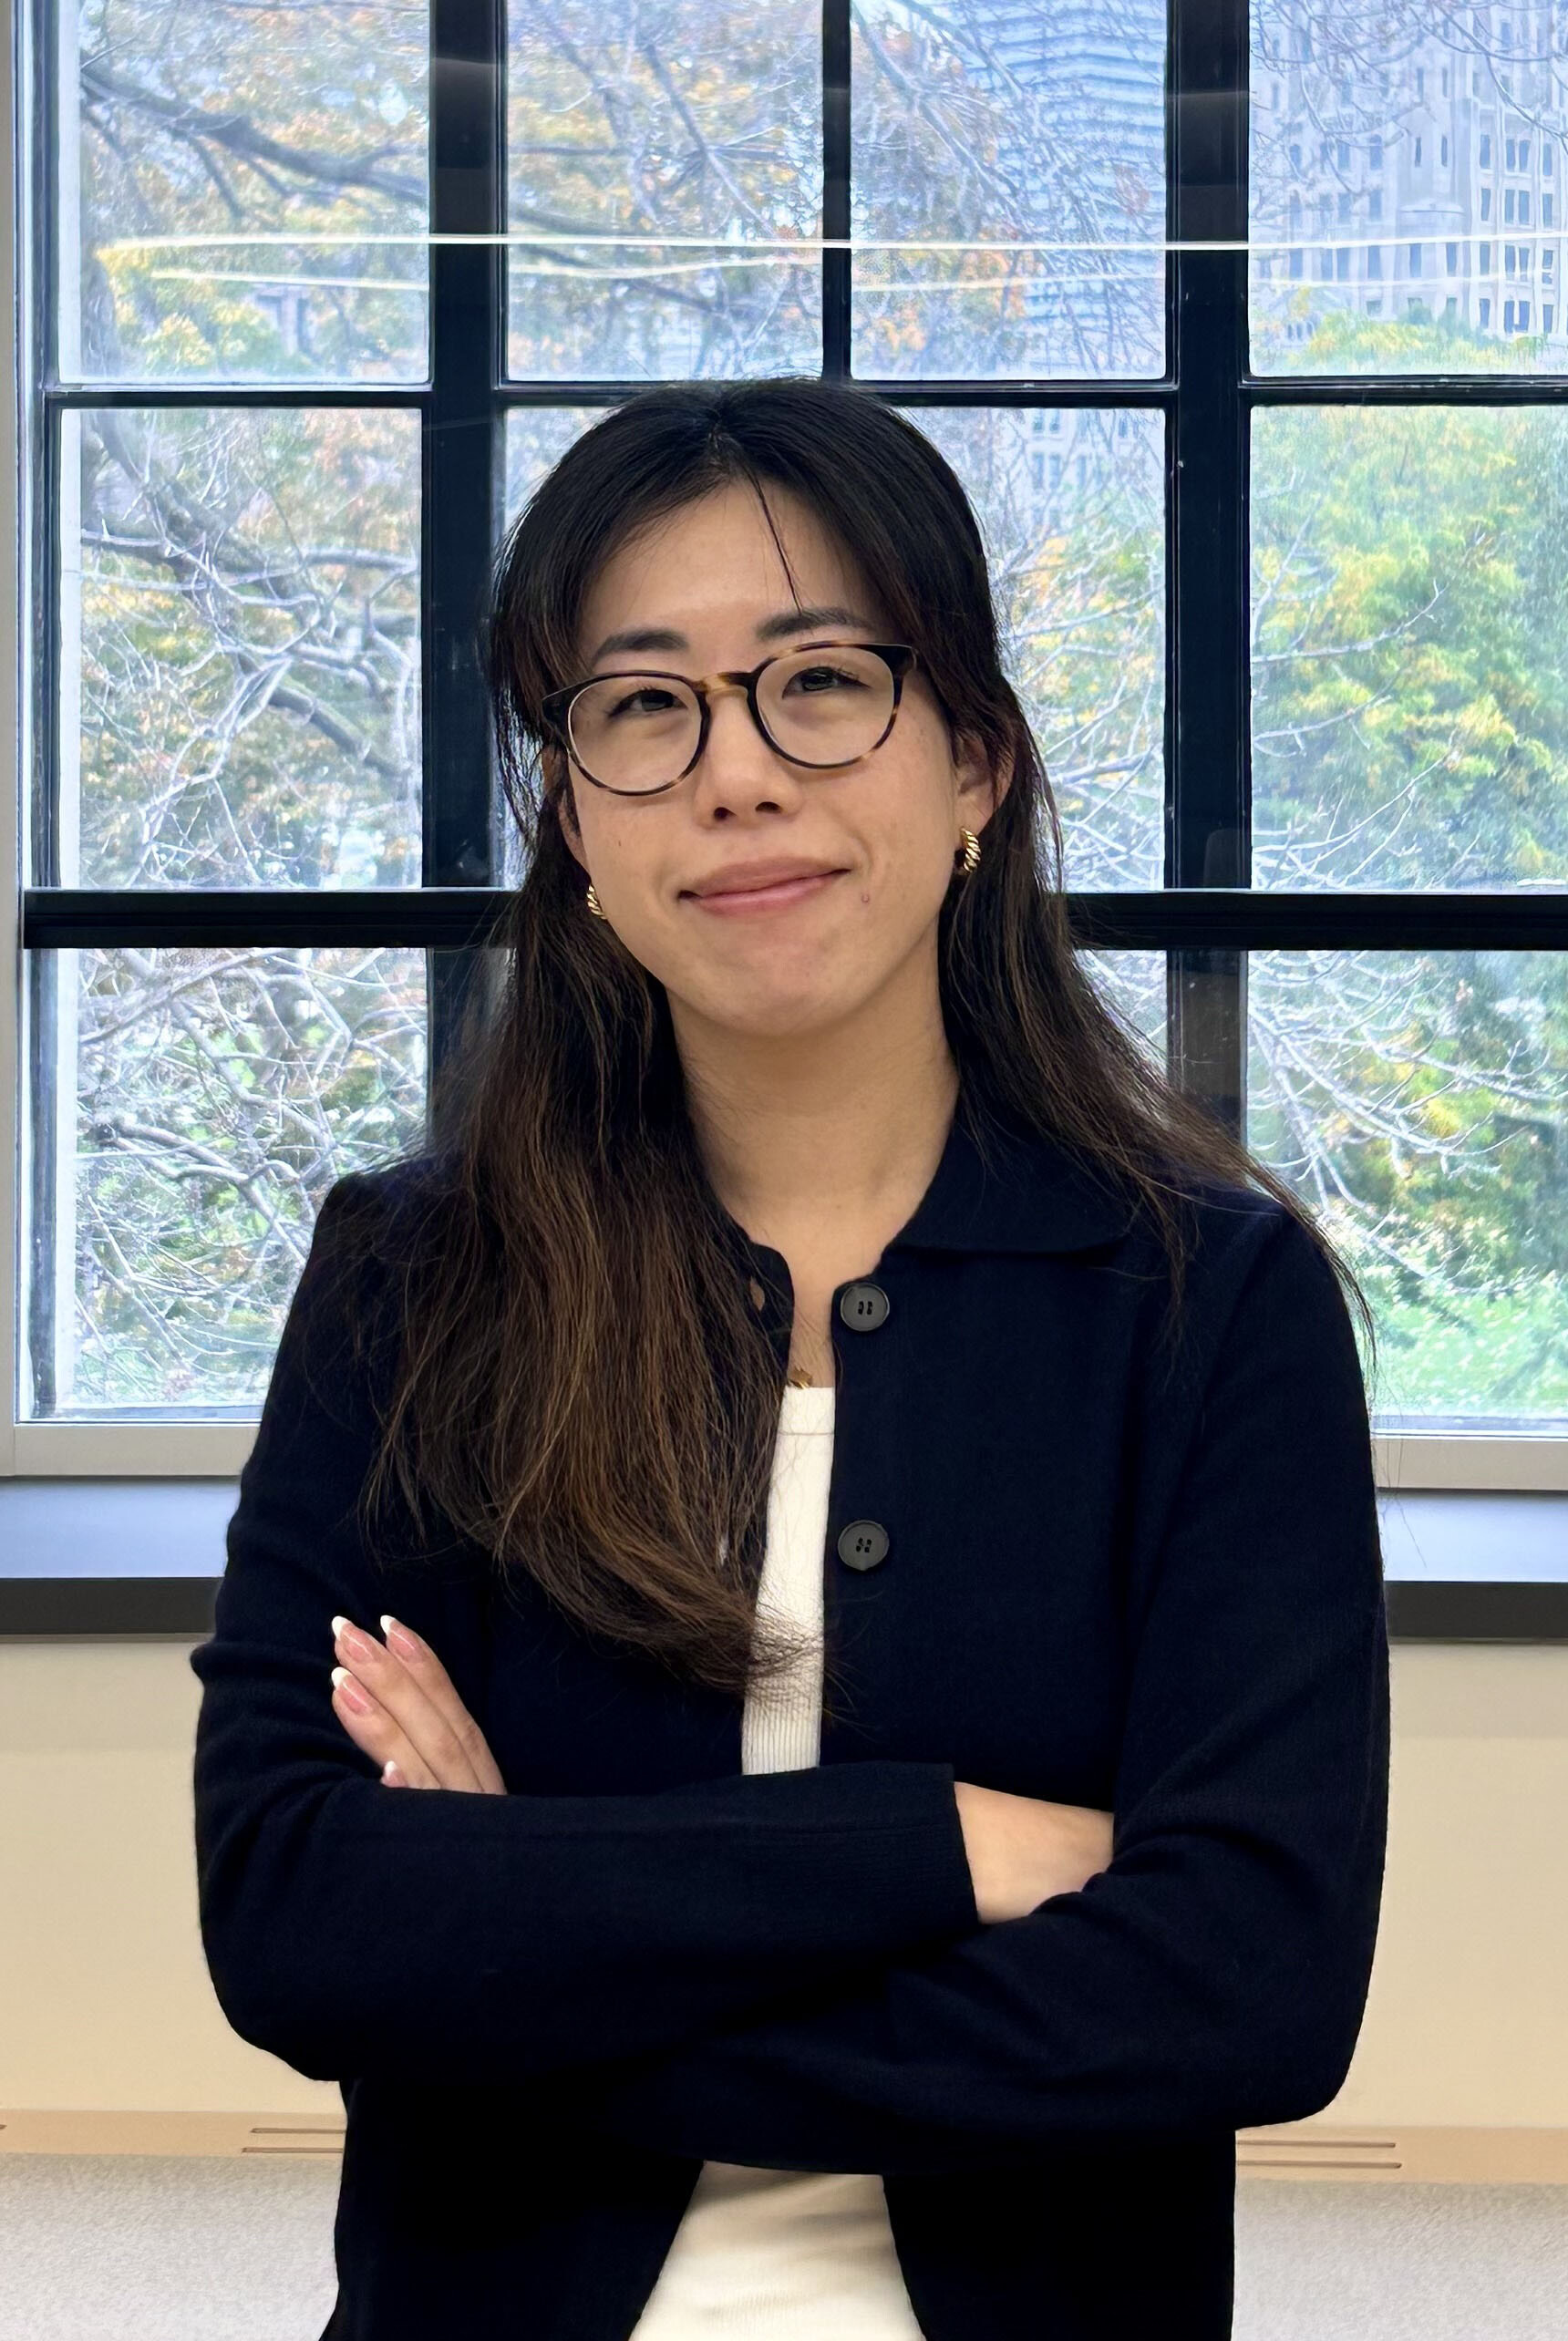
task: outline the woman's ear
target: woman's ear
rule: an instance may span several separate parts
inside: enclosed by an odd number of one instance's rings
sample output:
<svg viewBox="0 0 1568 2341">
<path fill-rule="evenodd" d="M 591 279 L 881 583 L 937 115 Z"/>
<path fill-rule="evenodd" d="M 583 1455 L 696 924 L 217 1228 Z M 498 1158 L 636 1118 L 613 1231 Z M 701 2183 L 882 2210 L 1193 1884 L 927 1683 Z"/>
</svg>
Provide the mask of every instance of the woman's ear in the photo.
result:
<svg viewBox="0 0 1568 2341">
<path fill-rule="evenodd" d="M 541 749 L 541 771 L 546 800 L 554 813 L 562 837 L 570 851 L 583 869 L 587 866 L 575 818 L 575 809 L 569 786 L 569 767 L 563 752 L 556 747 L 546 745 Z"/>
<path fill-rule="evenodd" d="M 954 762 L 955 787 L 962 810 L 966 798 L 983 823 L 993 816 L 1006 793 L 1013 776 L 1015 760 L 1013 748 L 1004 745 L 992 754 L 977 735 L 960 735 L 954 751 Z"/>
</svg>

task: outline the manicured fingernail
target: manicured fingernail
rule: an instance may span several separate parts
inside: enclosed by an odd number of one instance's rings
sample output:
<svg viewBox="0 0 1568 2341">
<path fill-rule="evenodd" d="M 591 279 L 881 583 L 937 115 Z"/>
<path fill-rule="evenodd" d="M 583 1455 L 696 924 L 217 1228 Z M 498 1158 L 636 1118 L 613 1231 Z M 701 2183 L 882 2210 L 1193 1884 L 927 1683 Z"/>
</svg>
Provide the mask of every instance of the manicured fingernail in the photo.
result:
<svg viewBox="0 0 1568 2341">
<path fill-rule="evenodd" d="M 397 1655 L 406 1659 L 417 1658 L 419 1655 L 419 1645 L 416 1638 L 389 1614 L 384 1613 L 379 1620 L 388 1646 Z"/>
<path fill-rule="evenodd" d="M 338 1637 L 338 1646 L 351 1658 L 362 1664 L 371 1658 L 377 1649 L 374 1641 L 346 1624 Z"/>
<path fill-rule="evenodd" d="M 340 1666 L 332 1670 L 332 1680 L 339 1695 L 346 1705 L 356 1713 L 368 1714 L 374 1711 L 372 1702 L 356 1682 L 349 1670 Z"/>
</svg>

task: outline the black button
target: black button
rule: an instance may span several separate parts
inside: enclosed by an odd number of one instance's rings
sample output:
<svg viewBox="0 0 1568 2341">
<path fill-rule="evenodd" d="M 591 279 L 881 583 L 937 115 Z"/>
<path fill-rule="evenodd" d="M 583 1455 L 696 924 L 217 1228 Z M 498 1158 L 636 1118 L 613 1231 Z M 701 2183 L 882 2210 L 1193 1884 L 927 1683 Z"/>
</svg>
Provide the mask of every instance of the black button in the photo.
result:
<svg viewBox="0 0 1568 2341">
<path fill-rule="evenodd" d="M 887 1294 L 874 1283 L 860 1282 L 848 1287 L 840 1302 L 839 1312 L 841 1320 L 848 1327 L 858 1332 L 870 1332 L 877 1329 L 887 1320 L 891 1305 Z"/>
<path fill-rule="evenodd" d="M 890 1539 L 884 1528 L 876 1521 L 861 1520 L 847 1524 L 837 1540 L 837 1552 L 846 1565 L 858 1571 L 865 1571 L 879 1565 L 888 1553 Z"/>
</svg>

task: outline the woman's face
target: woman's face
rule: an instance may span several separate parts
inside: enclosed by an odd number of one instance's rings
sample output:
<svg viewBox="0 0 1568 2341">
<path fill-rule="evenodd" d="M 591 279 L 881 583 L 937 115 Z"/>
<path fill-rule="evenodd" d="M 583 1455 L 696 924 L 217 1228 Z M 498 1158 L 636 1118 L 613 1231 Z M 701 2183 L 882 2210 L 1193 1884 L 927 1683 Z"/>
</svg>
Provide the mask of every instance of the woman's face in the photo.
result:
<svg viewBox="0 0 1568 2341">
<path fill-rule="evenodd" d="M 852 1014 L 934 954 L 935 927 L 965 826 L 979 833 L 994 807 L 990 777 L 979 752 L 955 764 L 943 713 L 921 668 L 907 673 L 897 718 L 882 745 L 851 765 L 813 770 L 788 762 L 761 737 L 739 693 L 716 697 L 706 750 L 695 769 L 667 791 L 642 799 L 616 796 L 572 773 L 581 838 L 562 820 L 567 845 L 590 875 L 611 930 L 668 993 L 678 1032 L 683 1011 L 738 1033 L 793 1036 Z M 799 587 L 798 603 L 754 490 L 739 482 L 677 512 L 624 546 L 603 567 L 584 603 L 574 679 L 645 665 L 702 679 L 814 642 L 884 643 L 898 639 L 868 584 L 806 504 L 774 488 L 768 498 Z M 692 892 L 734 863 L 796 855 L 842 873 L 789 903 L 735 914 L 705 909 Z M 606 651 L 605 640 L 634 630 L 662 638 Z M 817 614 L 784 634 L 769 630 L 802 611 Z"/>
</svg>

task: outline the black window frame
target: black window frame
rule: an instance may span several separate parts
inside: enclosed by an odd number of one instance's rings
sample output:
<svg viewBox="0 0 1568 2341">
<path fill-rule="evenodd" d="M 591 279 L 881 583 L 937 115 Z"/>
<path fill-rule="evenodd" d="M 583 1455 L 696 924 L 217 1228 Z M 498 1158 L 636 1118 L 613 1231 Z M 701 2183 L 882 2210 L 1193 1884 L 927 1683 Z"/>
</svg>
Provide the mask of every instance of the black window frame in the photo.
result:
<svg viewBox="0 0 1568 2341">
<path fill-rule="evenodd" d="M 473 645 L 502 511 L 505 418 L 512 407 L 613 407 L 647 384 L 504 378 L 504 0 L 431 0 L 431 233 L 490 239 L 430 245 L 430 375 L 425 385 L 62 387 L 52 371 L 23 387 L 23 430 L 33 477 L 32 603 L 47 652 L 29 683 L 38 754 L 31 789 L 34 826 L 21 934 L 31 1033 L 47 1031 L 59 950 L 126 945 L 404 945 L 428 951 L 430 1087 L 438 1085 L 480 983 L 484 940 L 500 908 L 487 703 Z M 424 720 L 423 883 L 403 892 L 62 890 L 53 834 L 58 418 L 71 407 L 384 407 L 420 415 Z M 1252 411 L 1280 405 L 1526 404 L 1568 401 L 1568 377 L 1256 377 L 1248 371 L 1249 0 L 1168 0 L 1166 373 L 1159 378 L 1006 382 L 877 380 L 851 376 L 850 365 L 850 0 L 823 5 L 823 240 L 822 284 L 823 372 L 913 411 L 938 406 L 1150 408 L 1166 418 L 1165 882 L 1158 891 L 1068 895 L 1074 938 L 1091 948 L 1164 950 L 1171 1076 L 1235 1130 L 1244 1117 L 1247 952 L 1252 949 L 1568 949 L 1568 899 L 1500 892 L 1254 892 L 1250 887 L 1249 445 Z M 0 1580 L 0 1633 L 208 1632 L 217 1579 Z M 1568 1583 L 1389 1583 L 1389 1630 L 1400 1639 L 1568 1639 Z M 34 350 L 51 353 L 56 284 L 51 137 L 56 58 L 52 0 L 33 0 L 35 216 L 43 230 L 30 322 Z M 33 1162 L 35 1206 L 43 1206 L 51 1165 Z"/>
</svg>

